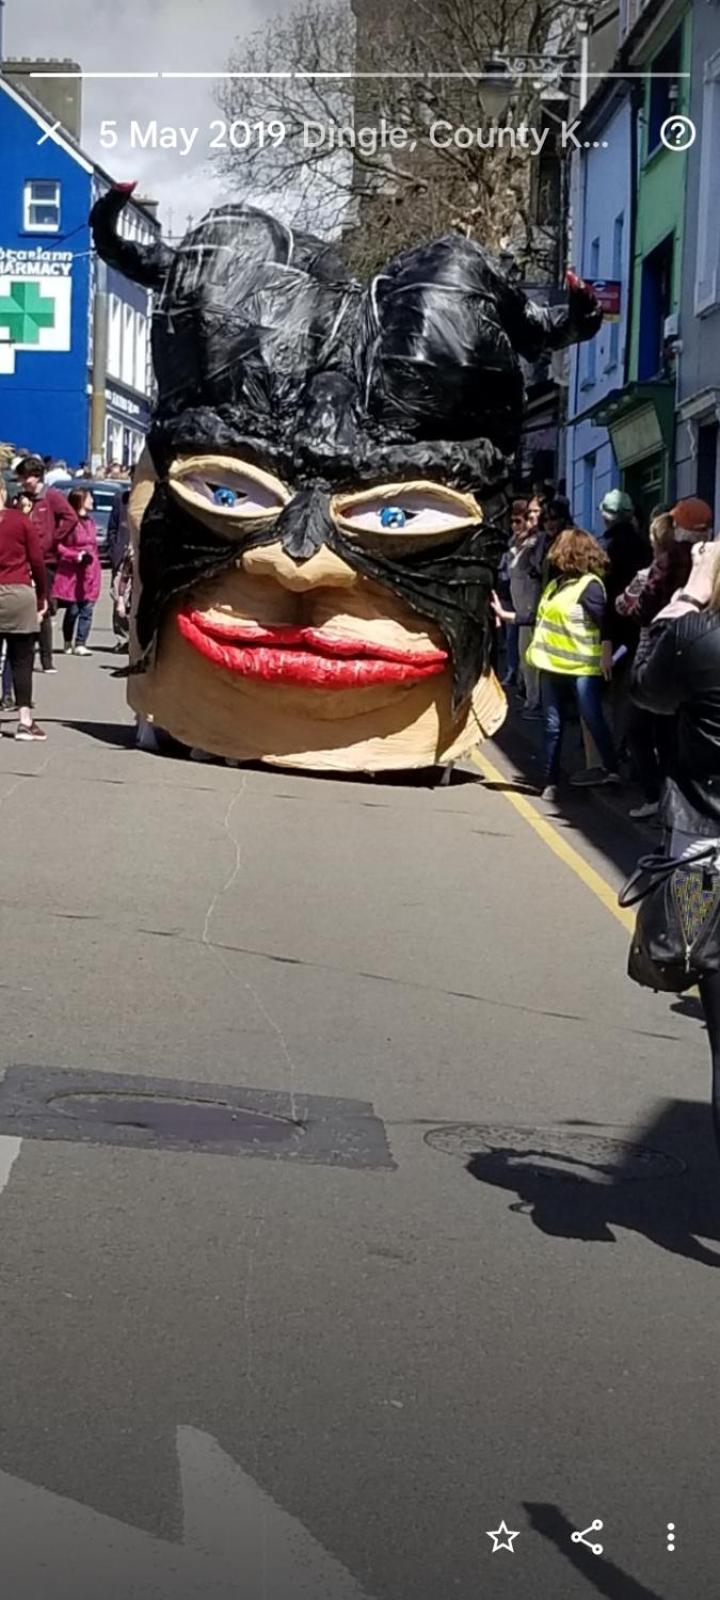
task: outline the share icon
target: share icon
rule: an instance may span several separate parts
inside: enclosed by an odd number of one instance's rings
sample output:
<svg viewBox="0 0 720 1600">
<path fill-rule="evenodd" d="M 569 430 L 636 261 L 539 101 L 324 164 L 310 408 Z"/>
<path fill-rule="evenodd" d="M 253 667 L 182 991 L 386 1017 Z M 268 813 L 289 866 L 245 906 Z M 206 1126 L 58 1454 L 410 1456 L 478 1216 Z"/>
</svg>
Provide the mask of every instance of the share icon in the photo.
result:
<svg viewBox="0 0 720 1600">
<path fill-rule="evenodd" d="M 593 1542 L 587 1538 L 587 1535 L 601 1531 L 604 1525 L 602 1520 L 595 1519 L 586 1530 L 573 1532 L 571 1536 L 571 1541 L 578 1544 L 586 1545 L 597 1557 L 603 1554 L 603 1548 L 602 1544 Z"/>
</svg>

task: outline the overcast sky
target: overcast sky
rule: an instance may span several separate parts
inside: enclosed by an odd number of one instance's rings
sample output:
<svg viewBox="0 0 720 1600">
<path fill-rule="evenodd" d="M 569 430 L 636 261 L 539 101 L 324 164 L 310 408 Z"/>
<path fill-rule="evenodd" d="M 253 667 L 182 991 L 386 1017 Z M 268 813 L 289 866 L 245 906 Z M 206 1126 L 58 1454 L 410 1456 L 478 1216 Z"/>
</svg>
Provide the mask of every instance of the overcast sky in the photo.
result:
<svg viewBox="0 0 720 1600">
<path fill-rule="evenodd" d="M 225 68 L 234 39 L 249 34 L 271 16 L 286 9 L 292 0 L 5 0 L 5 56 L 73 58 L 85 70 L 208 70 Z M 212 205 L 230 197 L 227 178 L 218 176 L 208 151 L 208 124 L 219 115 L 211 82 L 102 81 L 83 84 L 83 145 L 114 177 L 139 180 L 140 190 L 161 200 L 162 221 L 175 232 L 185 231 L 188 213 L 197 219 Z M 146 123 L 155 117 L 161 125 L 201 126 L 203 134 L 186 158 L 170 150 L 130 149 L 126 135 L 133 119 Z M 119 144 L 113 152 L 103 150 L 98 139 L 102 119 L 118 119 Z"/>
</svg>

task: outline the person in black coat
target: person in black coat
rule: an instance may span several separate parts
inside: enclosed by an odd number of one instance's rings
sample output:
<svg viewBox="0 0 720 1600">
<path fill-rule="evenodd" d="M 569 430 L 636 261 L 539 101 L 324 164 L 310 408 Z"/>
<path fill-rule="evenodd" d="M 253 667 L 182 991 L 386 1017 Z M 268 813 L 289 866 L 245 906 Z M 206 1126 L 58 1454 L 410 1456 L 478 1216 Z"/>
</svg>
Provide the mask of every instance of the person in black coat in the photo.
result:
<svg viewBox="0 0 720 1600">
<path fill-rule="evenodd" d="M 720 863 L 720 543 L 706 542 L 694 546 L 690 578 L 656 619 L 650 631 L 648 650 L 634 662 L 630 688 L 634 702 L 646 711 L 675 719 L 675 736 L 662 807 L 670 856 L 689 856 L 715 843 Z M 717 1136 L 720 1141 L 720 973 L 702 978 L 699 988 L 711 1048 L 713 1072 L 713 1106 Z"/>
</svg>

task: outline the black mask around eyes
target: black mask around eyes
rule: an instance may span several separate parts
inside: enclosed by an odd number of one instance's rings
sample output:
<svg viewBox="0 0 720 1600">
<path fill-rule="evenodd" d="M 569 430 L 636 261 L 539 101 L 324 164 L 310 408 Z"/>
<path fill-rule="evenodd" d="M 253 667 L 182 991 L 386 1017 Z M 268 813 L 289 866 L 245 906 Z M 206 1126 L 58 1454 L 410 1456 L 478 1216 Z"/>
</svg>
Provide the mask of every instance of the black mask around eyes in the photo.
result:
<svg viewBox="0 0 720 1600">
<path fill-rule="evenodd" d="M 315 490 L 296 496 L 270 524 L 267 519 L 248 521 L 245 531 L 228 539 L 217 535 L 178 506 L 165 483 L 158 484 L 142 521 L 139 549 L 140 598 L 135 624 L 143 658 L 134 671 L 143 671 L 155 642 L 166 607 L 197 584 L 232 567 L 244 550 L 281 540 L 295 560 L 308 559 L 323 543 L 336 552 L 352 569 L 397 595 L 414 613 L 436 624 L 442 633 L 451 655 L 453 678 L 453 710 L 465 700 L 490 662 L 493 633 L 489 601 L 494 582 L 494 567 L 505 544 L 504 536 L 492 524 L 470 524 L 464 534 L 461 527 L 445 546 L 405 554 L 383 555 L 340 532 L 329 517 L 329 498 Z"/>
</svg>

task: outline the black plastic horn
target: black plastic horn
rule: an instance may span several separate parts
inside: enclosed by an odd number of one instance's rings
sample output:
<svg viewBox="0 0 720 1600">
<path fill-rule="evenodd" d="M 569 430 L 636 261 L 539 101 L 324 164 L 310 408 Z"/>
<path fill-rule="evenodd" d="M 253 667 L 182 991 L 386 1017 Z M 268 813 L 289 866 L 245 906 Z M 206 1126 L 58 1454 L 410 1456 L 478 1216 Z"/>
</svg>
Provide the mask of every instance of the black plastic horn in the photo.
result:
<svg viewBox="0 0 720 1600">
<path fill-rule="evenodd" d="M 116 184 L 96 201 L 91 211 L 89 219 L 95 246 L 102 260 L 131 280 L 149 289 L 157 290 L 161 288 L 173 260 L 174 252 L 159 239 L 149 246 L 125 239 L 119 234 L 117 226 L 120 215 L 129 202 L 135 187 L 135 183 Z"/>
</svg>

